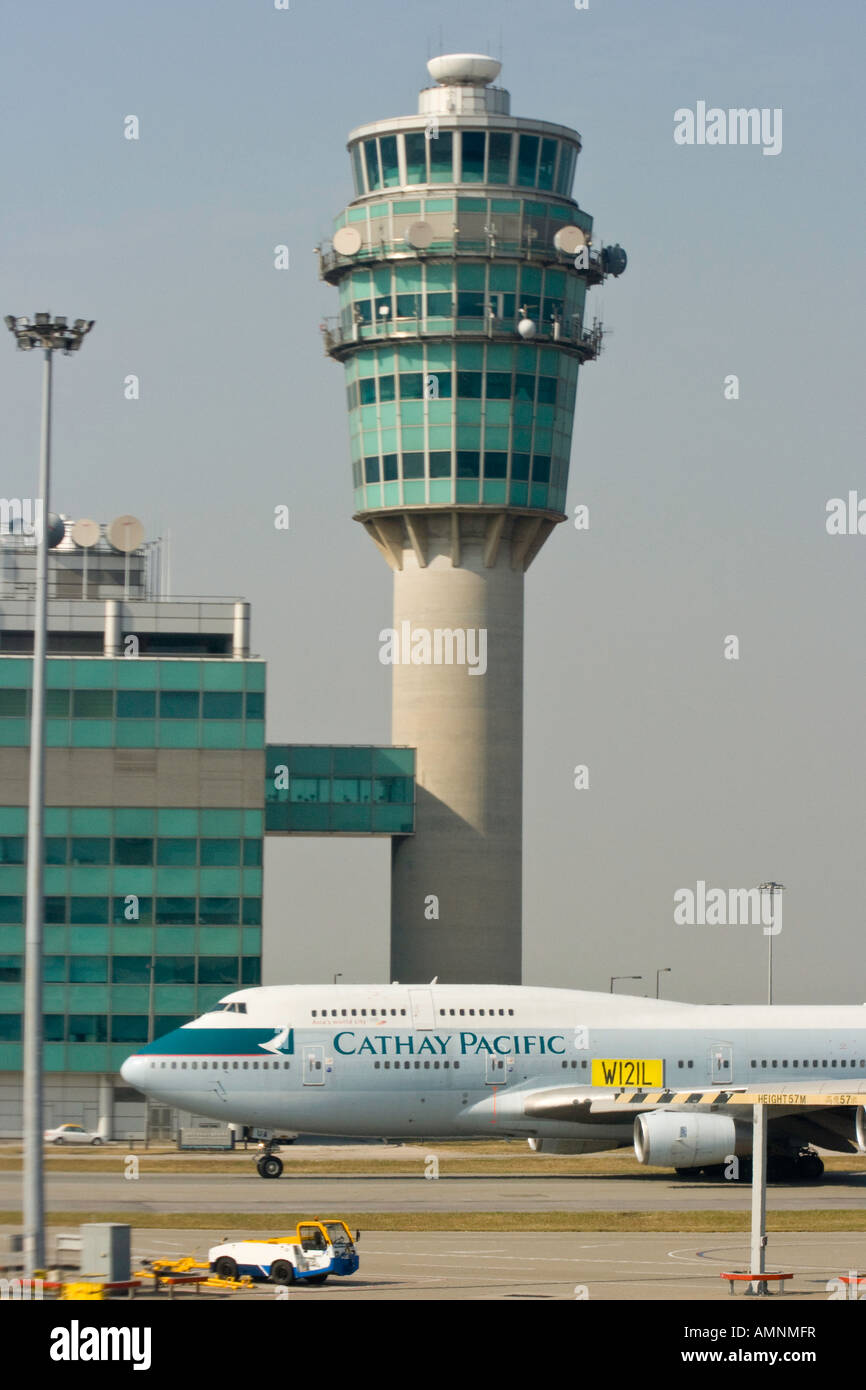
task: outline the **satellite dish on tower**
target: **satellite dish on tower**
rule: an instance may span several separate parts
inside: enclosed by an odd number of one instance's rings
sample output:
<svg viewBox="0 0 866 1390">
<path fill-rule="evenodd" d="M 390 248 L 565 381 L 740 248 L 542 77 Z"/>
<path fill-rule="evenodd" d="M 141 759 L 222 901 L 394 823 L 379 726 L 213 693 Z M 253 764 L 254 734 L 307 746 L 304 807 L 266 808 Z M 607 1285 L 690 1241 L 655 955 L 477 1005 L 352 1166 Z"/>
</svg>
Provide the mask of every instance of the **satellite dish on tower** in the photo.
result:
<svg viewBox="0 0 866 1390">
<path fill-rule="evenodd" d="M 114 550 L 123 553 L 130 553 L 140 548 L 144 540 L 145 533 L 143 525 L 139 519 L 131 515 L 122 515 L 111 522 L 106 529 L 106 538 Z"/>
<path fill-rule="evenodd" d="M 404 240 L 413 248 L 422 250 L 429 248 L 434 238 L 433 226 L 424 221 L 419 221 L 410 225 L 405 234 Z"/>
<path fill-rule="evenodd" d="M 361 235 L 355 226 L 344 226 L 336 231 L 332 239 L 333 248 L 338 254 L 346 256 L 354 256 L 360 249 L 362 242 Z"/>
<path fill-rule="evenodd" d="M 588 244 L 587 234 L 579 227 L 575 225 L 568 225 L 559 229 L 554 236 L 554 246 L 561 252 L 568 255 L 573 255 L 581 248 Z"/>
<path fill-rule="evenodd" d="M 71 538 L 78 548 L 88 549 L 97 544 L 100 537 L 100 527 L 98 523 L 89 519 L 79 519 L 73 523 L 70 532 Z"/>
<path fill-rule="evenodd" d="M 47 543 L 49 548 L 57 548 L 65 538 L 65 523 L 62 517 L 55 513 L 49 512 L 47 516 Z"/>
</svg>

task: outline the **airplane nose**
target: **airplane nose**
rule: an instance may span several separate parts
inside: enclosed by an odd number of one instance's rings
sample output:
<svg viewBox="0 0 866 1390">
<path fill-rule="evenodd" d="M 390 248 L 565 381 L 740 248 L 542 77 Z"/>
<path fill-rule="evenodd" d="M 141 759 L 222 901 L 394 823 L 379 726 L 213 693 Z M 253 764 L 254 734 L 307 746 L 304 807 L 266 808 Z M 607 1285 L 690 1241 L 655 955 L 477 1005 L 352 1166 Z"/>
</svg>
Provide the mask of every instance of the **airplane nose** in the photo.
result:
<svg viewBox="0 0 866 1390">
<path fill-rule="evenodd" d="M 142 1084 L 146 1067 L 146 1063 L 143 1057 L 133 1055 L 125 1060 L 120 1069 L 120 1074 L 124 1081 L 128 1084 L 139 1089 L 143 1089 Z"/>
</svg>

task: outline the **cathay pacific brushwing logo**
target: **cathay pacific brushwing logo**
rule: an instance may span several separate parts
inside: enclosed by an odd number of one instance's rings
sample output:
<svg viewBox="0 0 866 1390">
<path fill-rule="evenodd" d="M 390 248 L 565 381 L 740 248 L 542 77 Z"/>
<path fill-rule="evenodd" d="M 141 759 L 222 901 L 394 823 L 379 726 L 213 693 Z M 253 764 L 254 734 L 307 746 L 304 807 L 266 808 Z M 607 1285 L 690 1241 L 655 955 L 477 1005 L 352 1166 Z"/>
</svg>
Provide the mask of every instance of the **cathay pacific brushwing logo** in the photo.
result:
<svg viewBox="0 0 866 1390">
<path fill-rule="evenodd" d="M 278 1054 L 283 1053 L 288 1054 L 293 1052 L 293 1044 L 292 1029 L 286 1027 L 276 1032 L 273 1038 L 268 1041 L 259 1043 L 259 1047 L 271 1053 Z"/>
</svg>

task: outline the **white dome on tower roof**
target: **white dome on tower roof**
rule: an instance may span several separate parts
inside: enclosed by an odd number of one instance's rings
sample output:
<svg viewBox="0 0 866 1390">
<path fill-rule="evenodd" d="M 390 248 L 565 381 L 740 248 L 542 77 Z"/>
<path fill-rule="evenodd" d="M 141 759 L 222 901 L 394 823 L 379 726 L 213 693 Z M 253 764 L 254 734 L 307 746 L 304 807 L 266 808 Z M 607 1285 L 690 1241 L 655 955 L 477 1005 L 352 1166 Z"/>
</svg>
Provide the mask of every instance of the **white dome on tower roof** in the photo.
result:
<svg viewBox="0 0 866 1390">
<path fill-rule="evenodd" d="M 427 66 L 430 75 L 438 82 L 444 85 L 455 84 L 486 85 L 495 80 L 501 70 L 501 62 L 488 56 L 476 54 L 453 54 L 436 57 L 428 61 Z"/>
</svg>

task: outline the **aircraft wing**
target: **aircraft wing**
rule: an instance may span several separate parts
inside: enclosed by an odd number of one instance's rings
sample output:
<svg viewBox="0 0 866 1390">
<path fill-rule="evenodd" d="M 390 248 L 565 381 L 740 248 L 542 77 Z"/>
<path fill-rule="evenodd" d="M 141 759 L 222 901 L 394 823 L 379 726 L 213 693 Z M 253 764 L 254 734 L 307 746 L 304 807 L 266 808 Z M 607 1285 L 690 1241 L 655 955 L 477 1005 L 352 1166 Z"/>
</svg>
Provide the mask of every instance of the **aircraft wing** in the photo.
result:
<svg viewBox="0 0 866 1390">
<path fill-rule="evenodd" d="M 751 1115 L 753 1106 L 758 1103 L 789 1112 L 831 1109 L 866 1105 L 866 1079 L 852 1079 L 841 1089 L 837 1082 L 815 1080 L 779 1083 L 770 1090 L 747 1085 L 723 1087 L 717 1085 L 691 1089 L 657 1088 L 613 1088 L 560 1086 L 522 1093 L 523 1114 L 528 1118 L 573 1121 L 583 1123 L 602 1122 L 659 1108 L 710 1109 L 726 1111 L 740 1118 Z M 505 1096 L 499 1099 L 500 1114 Z M 521 1093 L 512 1094 L 512 1101 Z"/>
</svg>

